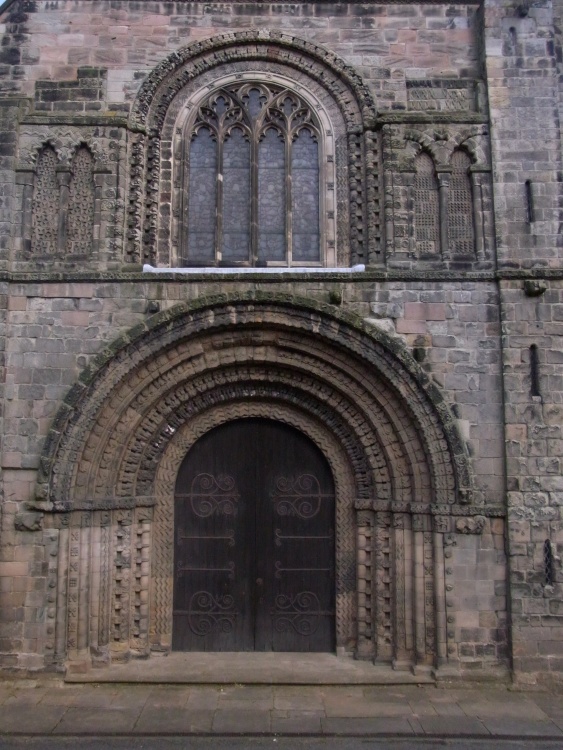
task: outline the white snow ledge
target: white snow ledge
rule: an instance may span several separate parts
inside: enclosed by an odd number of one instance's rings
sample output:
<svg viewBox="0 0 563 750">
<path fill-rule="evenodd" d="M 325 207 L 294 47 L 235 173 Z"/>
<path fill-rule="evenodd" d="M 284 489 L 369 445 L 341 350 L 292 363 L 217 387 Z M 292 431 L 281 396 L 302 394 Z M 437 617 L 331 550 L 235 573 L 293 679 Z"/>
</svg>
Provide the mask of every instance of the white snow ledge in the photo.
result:
<svg viewBox="0 0 563 750">
<path fill-rule="evenodd" d="M 330 268 L 324 267 L 201 267 L 179 268 L 160 268 L 145 264 L 143 267 L 143 273 L 171 273 L 194 274 L 217 274 L 224 275 L 249 273 L 256 274 L 261 274 L 265 273 L 272 274 L 301 273 L 312 274 L 357 273 L 365 271 L 365 265 L 361 264 L 350 267 L 334 267 Z"/>
</svg>

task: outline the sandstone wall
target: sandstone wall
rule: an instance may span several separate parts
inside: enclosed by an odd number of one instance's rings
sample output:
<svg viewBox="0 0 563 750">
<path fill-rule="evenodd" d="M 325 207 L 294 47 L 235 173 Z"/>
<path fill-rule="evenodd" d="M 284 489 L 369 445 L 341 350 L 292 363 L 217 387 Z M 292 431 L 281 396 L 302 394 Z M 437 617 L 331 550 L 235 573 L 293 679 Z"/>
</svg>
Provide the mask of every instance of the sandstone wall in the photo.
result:
<svg viewBox="0 0 563 750">
<path fill-rule="evenodd" d="M 555 679 L 563 669 L 562 522 L 562 314 L 560 209 L 561 159 L 559 62 L 561 5 L 542 1 L 530 6 L 497 0 L 475 3 L 172 3 L 87 0 L 30 3 L 16 0 L 3 8 L 0 62 L 0 259 L 3 411 L 2 469 L 4 490 L 0 560 L 0 664 L 9 668 L 43 668 L 57 604 L 50 586 L 58 529 L 39 529 L 38 517 L 25 506 L 34 496 L 39 463 L 50 427 L 65 395 L 96 354 L 157 310 L 212 294 L 262 289 L 334 303 L 401 341 L 443 394 L 470 455 L 475 503 L 507 505 L 508 534 L 502 517 L 488 519 L 480 535 L 458 533 L 445 547 L 447 623 L 453 645 L 449 656 L 465 670 L 513 666 L 519 680 Z M 252 29 L 293 36 L 337 54 L 361 76 L 376 103 L 378 118 L 363 146 L 371 148 L 361 222 L 377 229 L 367 273 L 354 279 L 295 277 L 151 279 L 127 255 L 129 190 L 133 179 L 135 133 L 126 121 L 140 88 L 157 64 L 189 43 Z M 418 148 L 428 149 L 436 159 L 442 186 L 447 186 L 452 150 L 462 143 L 471 151 L 474 198 L 478 194 L 479 250 L 474 259 L 420 259 L 412 248 L 412 163 Z M 34 173 L 38 149 L 50 142 L 66 172 L 76 148 L 84 142 L 93 152 L 94 232 L 90 254 L 68 263 L 62 246 L 54 256 L 33 254 L 30 235 Z"/>
</svg>

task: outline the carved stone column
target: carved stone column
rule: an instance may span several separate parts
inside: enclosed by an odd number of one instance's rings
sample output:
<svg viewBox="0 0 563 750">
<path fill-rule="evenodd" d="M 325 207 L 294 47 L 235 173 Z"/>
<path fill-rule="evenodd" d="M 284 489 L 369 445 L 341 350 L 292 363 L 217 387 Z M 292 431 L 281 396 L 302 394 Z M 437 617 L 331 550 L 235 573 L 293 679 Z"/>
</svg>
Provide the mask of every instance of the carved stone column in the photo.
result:
<svg viewBox="0 0 563 750">
<path fill-rule="evenodd" d="M 32 216 L 33 200 L 33 194 L 35 178 L 35 174 L 33 170 L 18 170 L 16 173 L 16 184 L 22 185 L 21 211 L 21 222 L 20 226 L 21 238 L 21 249 L 25 254 L 31 251 Z"/>
<path fill-rule="evenodd" d="M 66 657 L 67 651 L 67 621 L 69 562 L 69 539 L 70 535 L 69 522 L 70 518 L 69 514 L 61 514 L 56 517 L 55 521 L 59 529 L 59 546 L 57 588 L 57 607 L 55 631 L 55 662 L 62 663 Z"/>
<path fill-rule="evenodd" d="M 410 576 L 406 573 L 412 569 L 412 560 L 410 540 L 409 516 L 405 513 L 394 512 L 392 516 L 393 552 L 393 577 L 394 581 L 393 592 L 394 601 L 393 606 L 393 668 L 397 670 L 409 669 L 412 664 L 411 658 L 412 650 L 412 589 L 410 583 Z"/>
<path fill-rule="evenodd" d="M 373 593 L 372 589 L 373 577 L 373 534 L 375 517 L 373 511 L 365 509 L 359 509 L 356 513 L 357 555 L 357 625 L 358 629 L 356 655 L 357 659 L 372 659 L 374 655 L 374 630 Z M 363 505 L 357 502 L 356 507 Z"/>
<path fill-rule="evenodd" d="M 433 516 L 433 542 L 434 564 L 434 593 L 436 628 L 436 664 L 438 668 L 447 662 L 447 631 L 445 597 L 446 590 L 443 539 L 443 534 L 449 530 L 450 522 L 450 516 Z"/>
<path fill-rule="evenodd" d="M 450 258 L 449 241 L 448 214 L 450 175 L 450 170 L 446 171 L 437 171 L 437 176 L 439 188 L 439 207 L 440 229 L 440 236 L 441 254 L 444 259 Z"/>
<path fill-rule="evenodd" d="M 485 260 L 485 248 L 483 202 L 483 180 L 486 173 L 478 170 L 474 167 L 470 167 L 470 172 L 471 188 L 473 200 L 473 219 L 475 239 L 475 247 L 476 255 L 478 260 Z"/>
<path fill-rule="evenodd" d="M 415 658 L 417 663 L 424 660 L 424 574 L 423 527 L 423 518 L 417 514 L 412 518 L 413 528 L 413 572 L 414 594 L 414 602 Z"/>
<path fill-rule="evenodd" d="M 374 565 L 373 574 L 375 606 L 375 631 L 376 651 L 375 658 L 379 661 L 390 662 L 392 655 L 392 581 L 390 535 L 391 537 L 391 514 L 387 512 L 375 512 Z"/>
<path fill-rule="evenodd" d="M 57 167 L 57 179 L 59 186 L 59 204 L 60 208 L 59 212 L 58 229 L 58 250 L 64 253 L 66 246 L 69 193 L 71 177 L 71 173 L 68 167 Z"/>
</svg>

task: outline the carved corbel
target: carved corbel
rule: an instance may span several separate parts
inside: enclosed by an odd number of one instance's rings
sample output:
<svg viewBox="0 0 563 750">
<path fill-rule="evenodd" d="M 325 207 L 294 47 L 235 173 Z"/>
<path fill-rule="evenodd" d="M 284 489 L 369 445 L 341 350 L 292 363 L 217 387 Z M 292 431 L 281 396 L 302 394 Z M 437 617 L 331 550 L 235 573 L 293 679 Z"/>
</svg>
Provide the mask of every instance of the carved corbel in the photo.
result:
<svg viewBox="0 0 563 750">
<path fill-rule="evenodd" d="M 16 513 L 14 523 L 16 531 L 31 532 L 41 531 L 43 527 L 43 513 L 35 512 L 23 512 L 19 513 Z"/>
</svg>

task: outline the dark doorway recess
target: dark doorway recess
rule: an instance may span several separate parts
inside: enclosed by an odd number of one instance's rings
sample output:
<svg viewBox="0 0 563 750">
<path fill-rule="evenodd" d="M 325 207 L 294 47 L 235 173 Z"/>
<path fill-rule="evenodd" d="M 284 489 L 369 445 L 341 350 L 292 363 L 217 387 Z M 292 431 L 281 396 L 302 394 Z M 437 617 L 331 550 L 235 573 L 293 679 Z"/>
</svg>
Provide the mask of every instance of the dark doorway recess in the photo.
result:
<svg viewBox="0 0 563 750">
<path fill-rule="evenodd" d="M 335 650 L 334 581 L 335 516 L 334 485 L 329 465 L 320 450 L 302 433 L 281 423 L 263 419 L 241 419 L 211 430 L 194 445 L 180 466 L 175 493 L 175 542 L 173 650 L 203 651 L 331 651 Z"/>
</svg>

